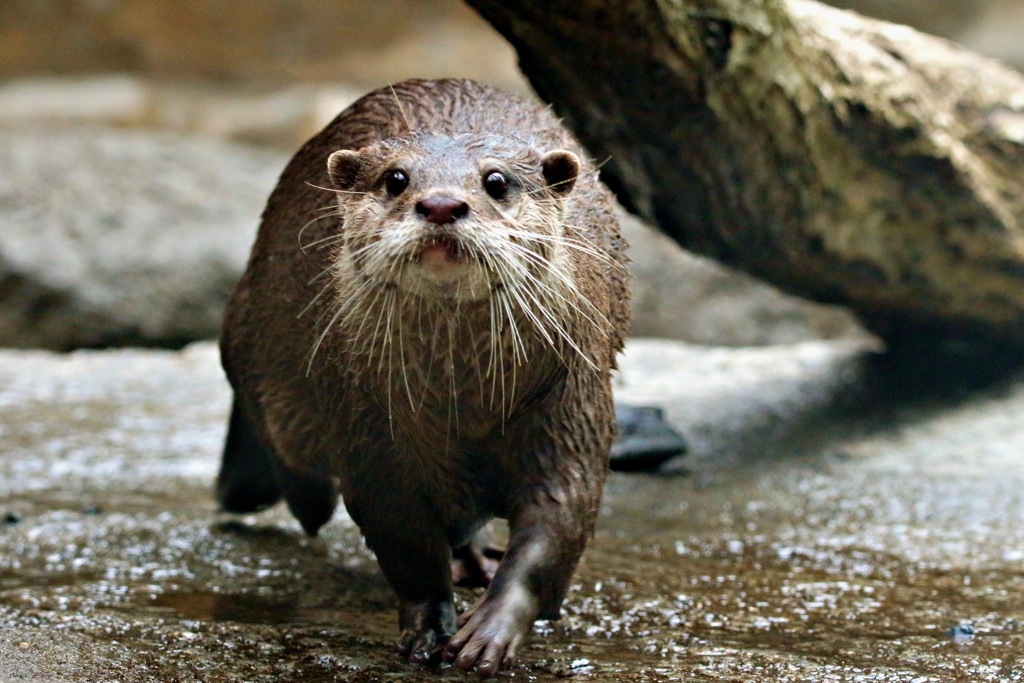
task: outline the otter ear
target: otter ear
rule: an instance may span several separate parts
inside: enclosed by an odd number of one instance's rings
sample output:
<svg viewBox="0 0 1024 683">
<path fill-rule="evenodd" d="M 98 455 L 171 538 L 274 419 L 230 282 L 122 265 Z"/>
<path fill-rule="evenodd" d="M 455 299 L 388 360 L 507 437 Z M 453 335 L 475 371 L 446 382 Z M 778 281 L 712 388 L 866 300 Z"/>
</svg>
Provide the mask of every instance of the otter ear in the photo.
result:
<svg viewBox="0 0 1024 683">
<path fill-rule="evenodd" d="M 351 150 L 340 150 L 331 154 L 328 160 L 328 172 L 331 180 L 337 189 L 344 190 L 350 189 L 354 185 L 361 163 L 359 153 Z"/>
<path fill-rule="evenodd" d="M 568 194 L 574 186 L 580 170 L 580 161 L 576 154 L 566 150 L 554 150 L 543 155 L 541 163 L 544 176 L 549 188 L 558 196 L 563 196 Z"/>
</svg>

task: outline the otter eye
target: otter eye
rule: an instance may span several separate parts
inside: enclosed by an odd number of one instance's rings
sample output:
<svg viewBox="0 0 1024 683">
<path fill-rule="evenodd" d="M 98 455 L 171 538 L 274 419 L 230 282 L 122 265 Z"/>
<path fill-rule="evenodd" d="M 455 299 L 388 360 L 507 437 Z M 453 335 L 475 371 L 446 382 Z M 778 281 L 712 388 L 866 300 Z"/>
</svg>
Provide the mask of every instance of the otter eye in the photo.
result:
<svg viewBox="0 0 1024 683">
<path fill-rule="evenodd" d="M 408 177 L 404 171 L 397 169 L 388 170 L 384 175 L 384 183 L 386 191 L 390 196 L 395 197 L 401 194 L 407 187 L 409 183 Z"/>
<path fill-rule="evenodd" d="M 493 171 L 486 175 L 483 182 L 484 189 L 493 199 L 502 199 L 508 192 L 510 185 L 509 181 L 503 173 L 497 171 Z"/>
</svg>

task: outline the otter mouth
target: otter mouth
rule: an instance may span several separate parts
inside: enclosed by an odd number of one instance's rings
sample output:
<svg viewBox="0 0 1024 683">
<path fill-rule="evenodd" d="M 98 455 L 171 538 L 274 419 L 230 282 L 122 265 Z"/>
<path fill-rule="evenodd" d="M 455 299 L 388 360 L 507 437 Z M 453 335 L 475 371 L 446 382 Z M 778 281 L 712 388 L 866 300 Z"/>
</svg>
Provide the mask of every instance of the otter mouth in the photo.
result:
<svg viewBox="0 0 1024 683">
<path fill-rule="evenodd" d="M 454 239 L 444 236 L 434 236 L 425 242 L 417 254 L 417 260 L 425 264 L 435 266 L 444 266 L 462 263 L 466 256 L 464 248 Z"/>
</svg>

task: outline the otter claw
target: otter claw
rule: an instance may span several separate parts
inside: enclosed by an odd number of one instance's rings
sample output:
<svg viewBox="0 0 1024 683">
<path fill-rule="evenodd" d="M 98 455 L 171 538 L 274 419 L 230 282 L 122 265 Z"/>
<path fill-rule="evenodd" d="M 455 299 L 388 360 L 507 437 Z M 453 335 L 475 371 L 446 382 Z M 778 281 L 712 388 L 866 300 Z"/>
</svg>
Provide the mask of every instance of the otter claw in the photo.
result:
<svg viewBox="0 0 1024 683">
<path fill-rule="evenodd" d="M 438 662 L 443 649 L 454 630 L 454 606 L 449 602 L 403 603 L 401 610 L 401 621 L 403 629 L 395 647 L 396 653 L 414 664 L 429 664 Z"/>
<path fill-rule="evenodd" d="M 419 632 L 410 630 L 403 632 L 395 646 L 395 652 L 412 663 L 426 665 L 439 661 L 443 647 L 449 641 L 447 637 L 433 629 L 427 629 Z"/>
<path fill-rule="evenodd" d="M 531 594 L 524 590 L 510 590 L 499 596 L 486 595 L 469 610 L 469 615 L 462 627 L 448 642 L 442 652 L 443 659 L 460 669 L 468 671 L 473 670 L 482 678 L 488 678 L 512 664 L 519 645 L 527 634 L 537 613 L 536 602 Z"/>
<path fill-rule="evenodd" d="M 513 647 L 508 647 L 503 643 L 493 642 L 489 643 L 473 643 L 459 650 L 445 648 L 442 652 L 443 659 L 461 670 L 468 671 L 474 670 L 480 678 L 489 678 L 497 673 L 501 669 L 508 668 L 512 663 Z"/>
</svg>

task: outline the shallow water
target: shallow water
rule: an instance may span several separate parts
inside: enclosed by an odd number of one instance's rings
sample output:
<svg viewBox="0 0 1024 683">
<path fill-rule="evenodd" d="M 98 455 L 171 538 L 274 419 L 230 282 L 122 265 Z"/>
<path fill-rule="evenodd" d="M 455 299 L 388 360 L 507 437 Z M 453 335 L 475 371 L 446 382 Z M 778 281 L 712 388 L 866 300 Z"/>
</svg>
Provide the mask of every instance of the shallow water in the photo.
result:
<svg viewBox="0 0 1024 683">
<path fill-rule="evenodd" d="M 842 388 L 850 353 L 842 350 L 799 360 L 820 370 L 787 379 L 776 362 L 756 378 L 763 397 L 765 380 L 826 398 L 801 404 L 804 417 L 820 410 L 833 416 L 813 446 L 715 458 L 723 451 L 714 431 L 724 417 L 715 411 L 694 451 L 672 474 L 612 476 L 595 541 L 586 553 L 559 622 L 539 622 L 516 667 L 503 675 L 511 680 L 650 681 L 1024 681 L 1024 466 L 1023 383 L 1010 381 L 972 392 L 952 405 L 836 410 L 828 396 Z M 350 520 L 341 513 L 313 540 L 280 508 L 238 519 L 216 513 L 210 493 L 228 400 L 212 349 L 198 346 L 182 354 L 87 354 L 64 359 L 38 354 L 3 354 L 0 372 L 0 681 L 404 681 L 469 678 L 460 671 L 412 668 L 390 653 L 397 631 L 394 599 Z M 630 359 L 625 360 L 620 394 L 659 399 L 686 430 L 700 429 L 687 388 L 721 379 L 730 392 L 748 380 L 735 370 L 757 366 L 765 358 L 738 355 L 694 369 L 695 357 L 685 356 L 674 379 L 671 353 L 663 358 L 658 385 L 645 383 Z M 781 400 L 776 414 L 791 419 L 792 405 Z M 746 421 L 748 438 L 756 437 L 760 419 Z M 475 593 L 462 591 L 464 606 Z"/>
</svg>

